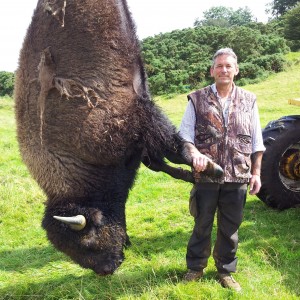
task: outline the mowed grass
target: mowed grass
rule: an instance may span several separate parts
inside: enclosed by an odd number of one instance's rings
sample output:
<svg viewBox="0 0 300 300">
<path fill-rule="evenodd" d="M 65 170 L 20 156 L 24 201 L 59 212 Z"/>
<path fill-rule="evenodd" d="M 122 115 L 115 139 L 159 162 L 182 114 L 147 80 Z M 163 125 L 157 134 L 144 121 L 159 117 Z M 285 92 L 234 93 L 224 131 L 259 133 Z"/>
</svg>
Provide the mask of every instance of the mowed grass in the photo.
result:
<svg viewBox="0 0 300 300">
<path fill-rule="evenodd" d="M 126 259 L 113 276 L 99 277 L 91 271 L 80 268 L 63 254 L 55 250 L 47 240 L 40 223 L 43 215 L 45 196 L 30 176 L 20 157 L 16 137 L 13 107 L 13 100 L 9 98 L 0 98 L 0 299 L 237 299 L 300 299 L 300 251 L 299 208 L 286 210 L 281 212 L 271 209 L 254 196 L 249 196 L 246 204 L 244 221 L 240 229 L 239 263 L 236 278 L 243 287 L 242 293 L 238 294 L 222 288 L 216 280 L 216 271 L 211 258 L 202 282 L 183 283 L 182 278 L 186 270 L 185 261 L 186 246 L 193 226 L 193 220 L 188 211 L 188 200 L 191 184 L 173 179 L 166 174 L 153 172 L 143 166 L 140 169 L 126 206 L 128 233 L 131 239 L 132 246 L 125 250 Z M 269 121 L 284 115 L 300 114 L 300 107 L 288 105 L 287 101 L 291 98 L 300 98 L 300 65 L 296 63 L 300 56 L 295 54 L 294 65 L 286 71 L 272 76 L 262 83 L 244 87 L 257 94 L 261 120 L 263 127 Z M 171 99 L 157 98 L 157 103 L 178 127 L 186 105 L 186 95 L 179 95 Z M 213 241 L 216 236 L 214 227 Z"/>
</svg>

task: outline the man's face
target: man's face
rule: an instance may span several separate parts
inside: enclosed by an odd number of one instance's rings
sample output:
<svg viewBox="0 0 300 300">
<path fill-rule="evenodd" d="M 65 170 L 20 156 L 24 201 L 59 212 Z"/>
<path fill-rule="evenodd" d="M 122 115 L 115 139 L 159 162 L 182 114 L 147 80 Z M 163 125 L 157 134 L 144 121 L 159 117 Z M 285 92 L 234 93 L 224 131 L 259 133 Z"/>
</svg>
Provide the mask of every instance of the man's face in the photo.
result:
<svg viewBox="0 0 300 300">
<path fill-rule="evenodd" d="M 211 76 L 215 79 L 216 86 L 232 84 L 234 79 L 234 76 L 238 74 L 239 70 L 235 60 L 232 56 L 226 55 L 221 55 L 216 58 L 214 66 L 211 67 L 210 72 Z"/>
</svg>

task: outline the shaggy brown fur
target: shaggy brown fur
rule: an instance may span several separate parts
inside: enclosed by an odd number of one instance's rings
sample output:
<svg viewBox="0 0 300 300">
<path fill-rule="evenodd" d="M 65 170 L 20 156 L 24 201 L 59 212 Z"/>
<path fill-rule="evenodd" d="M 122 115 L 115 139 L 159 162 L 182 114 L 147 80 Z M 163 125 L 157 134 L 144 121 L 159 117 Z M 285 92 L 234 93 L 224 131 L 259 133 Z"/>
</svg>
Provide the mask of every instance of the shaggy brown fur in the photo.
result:
<svg viewBox="0 0 300 300">
<path fill-rule="evenodd" d="M 43 225 L 51 242 L 82 266 L 89 268 L 100 274 L 111 274 L 121 264 L 123 257 L 122 249 L 126 241 L 125 203 L 140 163 L 144 156 L 147 163 L 156 170 L 161 168 L 177 177 L 193 181 L 189 172 L 171 169 L 163 163 L 163 157 L 169 154 L 176 155 L 181 147 L 181 142 L 173 127 L 151 100 L 149 95 L 134 26 L 125 0 L 83 0 L 77 1 L 59 0 L 53 1 L 39 0 L 20 54 L 19 67 L 17 72 L 15 92 L 18 139 L 22 156 L 32 175 L 48 196 Z M 74 231 L 65 224 L 53 219 L 53 215 L 64 216 L 79 215 L 84 215 L 87 221 L 86 227 L 80 231 Z"/>
</svg>

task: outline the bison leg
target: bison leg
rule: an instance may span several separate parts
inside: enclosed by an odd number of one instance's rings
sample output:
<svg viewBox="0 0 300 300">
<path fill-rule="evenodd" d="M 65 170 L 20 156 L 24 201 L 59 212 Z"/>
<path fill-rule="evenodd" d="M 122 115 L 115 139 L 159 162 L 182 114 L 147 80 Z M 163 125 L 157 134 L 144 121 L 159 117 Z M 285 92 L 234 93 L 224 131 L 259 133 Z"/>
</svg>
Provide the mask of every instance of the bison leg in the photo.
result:
<svg viewBox="0 0 300 300">
<path fill-rule="evenodd" d="M 166 173 L 176 179 L 180 179 L 188 182 L 195 183 L 195 180 L 193 176 L 192 172 L 183 169 L 178 167 L 173 167 L 169 165 L 161 158 L 154 158 L 149 155 L 146 150 L 142 159 L 143 164 L 150 169 L 157 172 L 161 171 Z M 172 163 L 181 164 L 192 165 L 192 160 L 191 151 L 193 150 L 194 146 L 189 143 L 183 143 L 181 151 L 171 151 L 167 151 L 166 156 Z M 221 177 L 224 173 L 222 168 L 218 165 L 211 161 L 209 161 L 206 169 L 203 174 L 217 178 Z M 179 152 L 182 154 L 180 156 Z"/>
<path fill-rule="evenodd" d="M 159 161 L 156 161 L 151 159 L 147 156 L 148 157 L 144 157 L 142 161 L 145 166 L 154 171 L 157 172 L 161 171 L 166 173 L 173 177 L 173 178 L 178 179 L 184 180 L 184 181 L 193 183 L 195 182 L 193 176 L 191 172 L 178 167 L 178 168 L 170 166 L 171 165 L 166 164 L 163 160 Z"/>
</svg>

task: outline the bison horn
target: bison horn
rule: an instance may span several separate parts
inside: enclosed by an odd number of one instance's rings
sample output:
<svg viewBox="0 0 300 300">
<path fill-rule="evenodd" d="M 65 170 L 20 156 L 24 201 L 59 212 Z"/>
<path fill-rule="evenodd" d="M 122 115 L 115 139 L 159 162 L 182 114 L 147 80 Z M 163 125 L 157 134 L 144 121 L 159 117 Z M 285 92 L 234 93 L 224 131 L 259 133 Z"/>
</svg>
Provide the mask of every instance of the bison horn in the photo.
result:
<svg viewBox="0 0 300 300">
<path fill-rule="evenodd" d="M 74 230 L 78 231 L 83 230 L 86 225 L 86 218 L 82 215 L 76 215 L 78 216 L 68 217 L 53 216 L 53 218 L 66 224 L 73 230 Z"/>
</svg>

